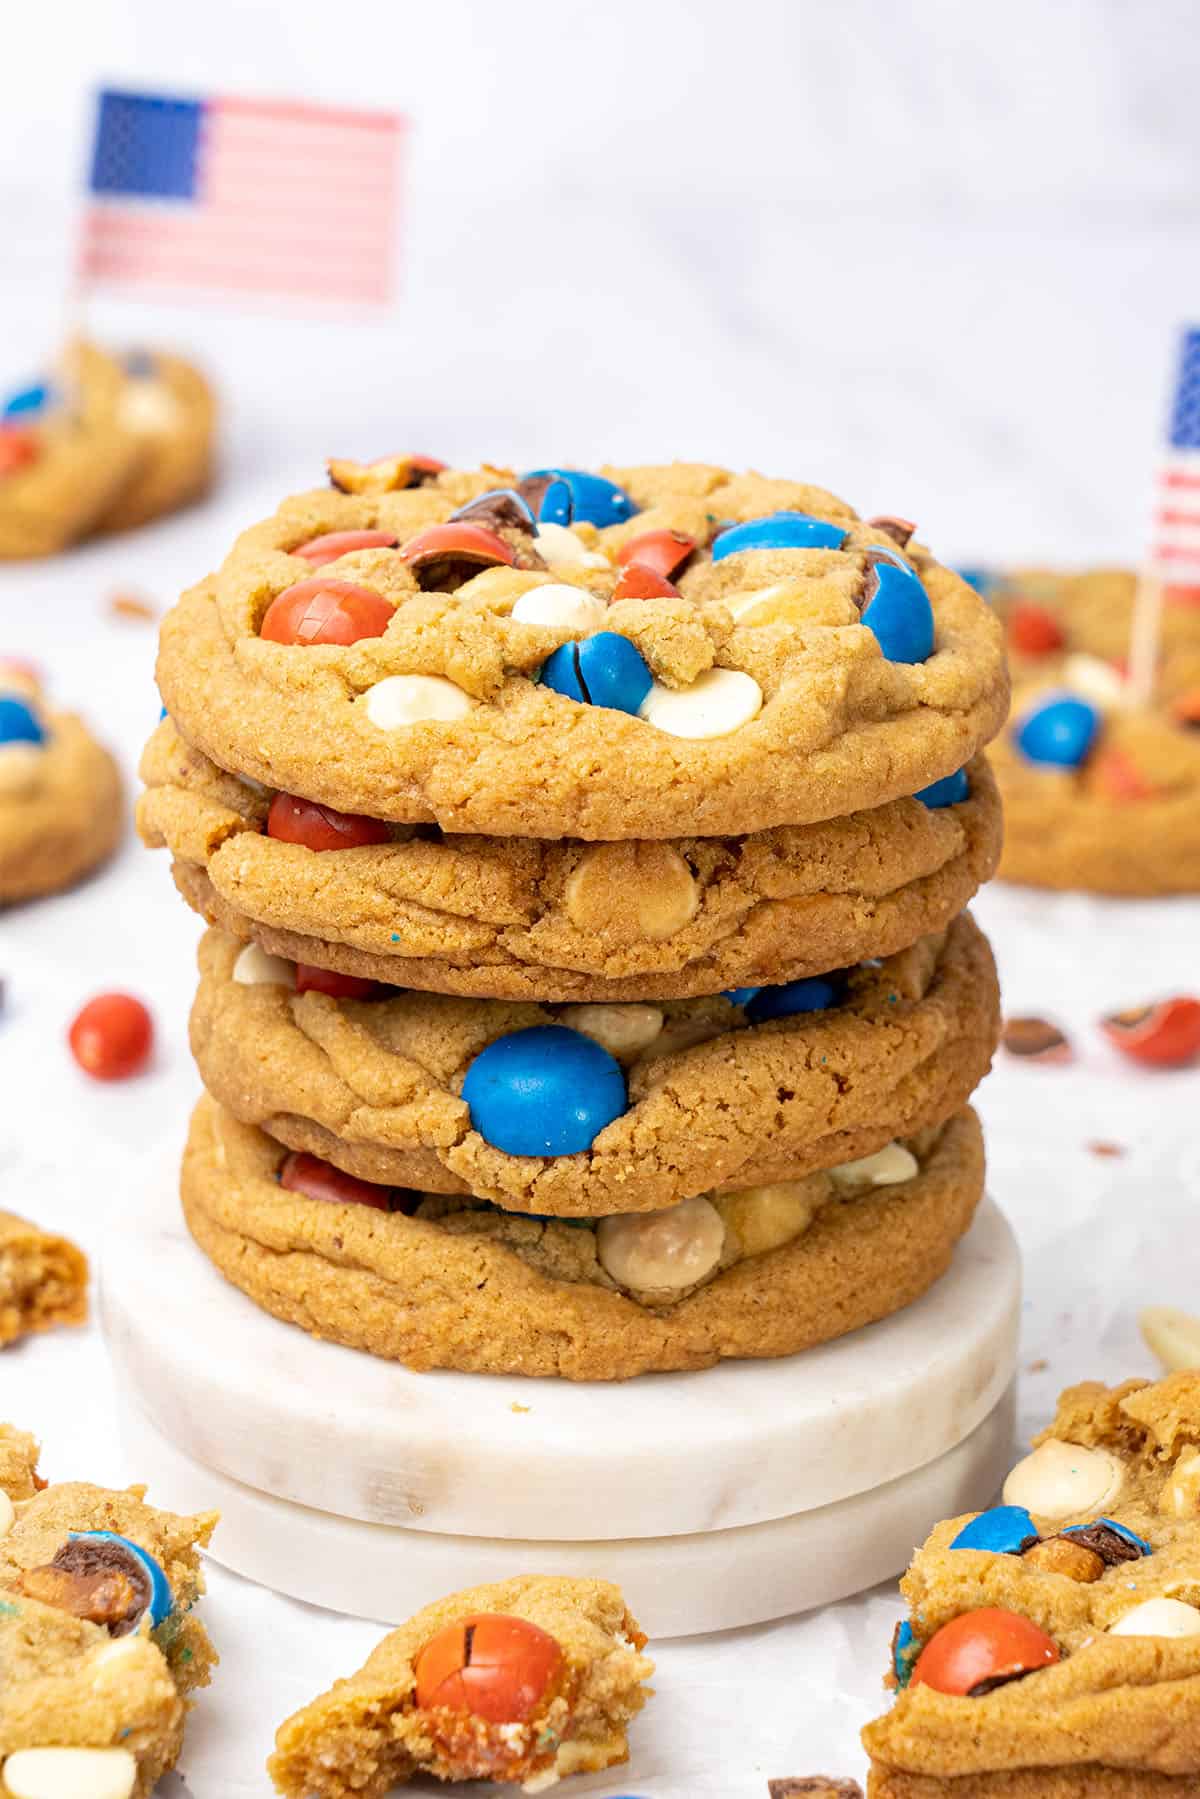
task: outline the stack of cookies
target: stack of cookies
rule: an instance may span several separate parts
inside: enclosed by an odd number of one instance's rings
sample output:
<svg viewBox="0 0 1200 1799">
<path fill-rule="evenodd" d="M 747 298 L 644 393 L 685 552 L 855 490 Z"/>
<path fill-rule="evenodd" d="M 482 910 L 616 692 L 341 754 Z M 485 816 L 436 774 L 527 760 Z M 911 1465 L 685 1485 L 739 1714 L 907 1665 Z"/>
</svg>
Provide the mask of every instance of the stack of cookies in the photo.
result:
<svg viewBox="0 0 1200 1799">
<path fill-rule="evenodd" d="M 1000 853 L 1000 807 L 981 749 L 1003 724 L 1009 694 L 1001 628 L 979 595 L 914 542 L 904 520 L 860 518 L 821 488 L 707 467 L 453 471 L 423 456 L 332 463 L 330 488 L 296 497 L 240 538 L 219 572 L 187 593 L 164 623 L 157 673 L 166 712 L 144 755 L 140 829 L 148 844 L 170 848 L 179 891 L 207 921 L 191 1038 L 205 1086 L 183 1162 L 183 1205 L 194 1238 L 225 1275 L 267 1310 L 310 1331 L 413 1366 L 609 1379 L 797 1351 L 897 1311 L 941 1276 L 983 1193 L 981 1132 L 968 1103 L 997 1041 L 998 995 L 989 946 L 964 909 Z"/>
</svg>

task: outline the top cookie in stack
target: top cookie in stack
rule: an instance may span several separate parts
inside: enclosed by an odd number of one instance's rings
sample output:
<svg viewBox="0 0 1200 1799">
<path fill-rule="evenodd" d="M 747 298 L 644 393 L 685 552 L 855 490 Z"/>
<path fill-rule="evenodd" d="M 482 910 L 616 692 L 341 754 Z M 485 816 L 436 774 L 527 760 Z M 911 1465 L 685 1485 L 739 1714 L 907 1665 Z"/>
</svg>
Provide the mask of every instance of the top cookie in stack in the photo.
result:
<svg viewBox="0 0 1200 1799">
<path fill-rule="evenodd" d="M 1003 722 L 1009 693 L 1000 626 L 973 590 L 916 544 L 904 520 L 861 519 L 824 489 L 706 467 L 455 471 L 412 456 L 331 465 L 332 489 L 296 497 L 240 538 L 220 572 L 187 593 L 164 624 L 157 675 L 167 712 L 143 759 L 142 835 L 171 849 L 180 891 L 218 930 L 205 943 L 192 1042 L 211 1095 L 195 1126 L 183 1186 L 191 1228 L 217 1263 L 267 1307 L 319 1331 L 414 1363 L 609 1376 L 798 1348 L 904 1305 L 941 1272 L 980 1195 L 983 1162 L 967 1100 L 995 1045 L 997 994 L 987 945 L 961 910 L 994 868 L 1001 836 L 997 795 L 979 751 Z M 389 1302 L 366 1319 L 361 1270 Z"/>
</svg>

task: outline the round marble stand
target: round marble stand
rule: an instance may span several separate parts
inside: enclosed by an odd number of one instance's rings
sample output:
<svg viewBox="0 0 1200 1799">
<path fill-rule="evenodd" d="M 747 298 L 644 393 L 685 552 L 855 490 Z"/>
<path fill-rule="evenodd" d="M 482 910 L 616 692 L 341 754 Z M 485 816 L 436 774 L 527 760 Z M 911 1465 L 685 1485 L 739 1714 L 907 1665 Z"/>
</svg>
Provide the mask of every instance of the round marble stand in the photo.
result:
<svg viewBox="0 0 1200 1799">
<path fill-rule="evenodd" d="M 225 1565 L 270 1587 L 330 1608 L 392 1623 L 454 1588 L 532 1571 L 603 1575 L 621 1582 L 634 1612 L 653 1636 L 693 1634 L 761 1621 L 841 1598 L 899 1572 L 934 1520 L 988 1501 L 1013 1457 L 1012 1399 L 1020 1268 L 1012 1234 L 997 1209 L 986 1203 L 946 1277 L 908 1312 L 788 1361 L 728 1363 L 708 1371 L 605 1384 L 439 1373 L 423 1374 L 324 1342 L 274 1320 L 222 1279 L 188 1237 L 166 1177 L 149 1182 L 111 1226 L 101 1275 L 103 1320 L 115 1367 L 130 1464 L 161 1505 L 223 1512 L 212 1553 Z"/>
</svg>

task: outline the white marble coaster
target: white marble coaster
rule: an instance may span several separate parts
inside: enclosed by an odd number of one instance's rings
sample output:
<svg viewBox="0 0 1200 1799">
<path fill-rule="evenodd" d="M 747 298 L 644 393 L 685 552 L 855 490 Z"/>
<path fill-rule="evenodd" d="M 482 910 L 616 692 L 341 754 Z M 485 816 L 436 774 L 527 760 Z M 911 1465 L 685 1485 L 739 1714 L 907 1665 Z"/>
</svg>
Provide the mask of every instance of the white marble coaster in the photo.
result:
<svg viewBox="0 0 1200 1799">
<path fill-rule="evenodd" d="M 993 1205 L 985 1204 L 946 1277 L 909 1310 L 827 1346 L 781 1361 L 726 1363 L 712 1370 L 607 1384 L 440 1373 L 423 1374 L 312 1338 L 264 1313 L 216 1272 L 186 1233 L 176 1197 L 174 1167 L 157 1164 L 109 1228 L 102 1267 L 102 1318 L 123 1394 L 183 1456 L 246 1487 L 326 1513 L 415 1533 L 572 1543 L 721 1531 L 814 1510 L 905 1476 L 958 1446 L 992 1411 L 1014 1377 L 1020 1264 L 1010 1229 Z"/>
<path fill-rule="evenodd" d="M 149 1484 L 153 1501 L 181 1510 L 215 1507 L 223 1516 L 210 1552 L 224 1567 L 283 1593 L 332 1610 L 393 1624 L 456 1589 L 533 1572 L 608 1578 L 621 1585 L 632 1612 L 652 1638 L 696 1635 L 759 1623 L 834 1602 L 899 1575 L 935 1520 L 986 1505 L 995 1495 L 1014 1458 L 1014 1390 L 1010 1387 L 967 1439 L 934 1461 L 871 1492 L 774 1521 L 682 1536 L 577 1542 L 540 1542 L 443 1534 L 355 1521 L 269 1497 L 200 1465 L 172 1446 L 125 1394 L 120 1398 L 122 1443 L 130 1467 Z"/>
</svg>

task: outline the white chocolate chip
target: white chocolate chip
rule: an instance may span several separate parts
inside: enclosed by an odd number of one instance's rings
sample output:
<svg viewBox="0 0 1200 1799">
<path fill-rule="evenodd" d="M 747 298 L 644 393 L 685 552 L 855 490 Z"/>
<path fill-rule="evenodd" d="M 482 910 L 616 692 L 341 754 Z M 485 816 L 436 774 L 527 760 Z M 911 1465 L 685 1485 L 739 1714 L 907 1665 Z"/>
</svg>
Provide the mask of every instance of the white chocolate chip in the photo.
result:
<svg viewBox="0 0 1200 1799">
<path fill-rule="evenodd" d="M 721 1259 L 725 1235 L 723 1222 L 713 1205 L 704 1197 L 694 1197 L 671 1207 L 649 1213 L 615 1215 L 602 1218 L 597 1228 L 597 1253 L 602 1266 L 619 1285 L 639 1291 L 674 1291 L 694 1285 L 712 1272 Z"/>
<path fill-rule="evenodd" d="M 283 958 L 269 953 L 256 943 L 249 943 L 239 953 L 233 967 L 232 977 L 236 982 L 247 985 L 266 984 L 275 984 L 292 988 L 295 981 L 295 969 L 293 963 Z"/>
<path fill-rule="evenodd" d="M 604 619 L 608 607 L 587 590 L 562 583 L 550 583 L 531 588 L 519 596 L 512 608 L 511 617 L 515 620 L 583 634 L 596 628 Z"/>
<path fill-rule="evenodd" d="M 796 625 L 839 626 L 860 622 L 859 610 L 846 595 L 827 592 L 806 582 L 792 580 L 775 583 L 766 587 L 722 595 L 721 601 L 737 623 L 751 627 L 780 623 Z"/>
<path fill-rule="evenodd" d="M 1077 652 L 1066 657 L 1061 673 L 1061 686 L 1073 694 L 1079 695 L 1102 710 L 1110 710 L 1129 704 L 1129 689 L 1119 671 L 1110 663 L 1092 655 Z"/>
<path fill-rule="evenodd" d="M 1165 1638 L 1182 1638 L 1200 1635 L 1200 1608 L 1169 1597 L 1154 1597 L 1134 1607 L 1109 1628 L 1108 1634 Z"/>
<path fill-rule="evenodd" d="M 0 1488 L 0 1538 L 5 1537 L 12 1528 L 15 1521 L 15 1508 L 11 1499 L 7 1493 Z"/>
<path fill-rule="evenodd" d="M 912 1179 L 919 1171 L 919 1164 L 912 1151 L 894 1141 L 873 1154 L 832 1167 L 827 1171 L 837 1187 L 884 1186 L 902 1183 Z"/>
<path fill-rule="evenodd" d="M 617 1058 L 632 1058 L 655 1042 L 663 1028 L 664 1014 L 657 1006 L 638 1003 L 589 1003 L 567 1006 L 559 1015 L 559 1022 L 590 1037 Z"/>
<path fill-rule="evenodd" d="M 817 1209 L 819 1182 L 810 1179 L 806 1181 L 782 1182 L 715 1196 L 712 1202 L 736 1237 L 745 1256 L 760 1254 L 794 1240 L 809 1228 Z"/>
<path fill-rule="evenodd" d="M 21 797 L 31 792 L 39 785 L 44 769 L 44 750 L 42 746 L 27 742 L 13 742 L 0 747 L 0 796 L 10 798 Z"/>
<path fill-rule="evenodd" d="M 469 695 L 452 681 L 438 675 L 406 674 L 386 678 L 369 689 L 362 697 L 369 720 L 380 729 L 390 731 L 429 721 L 449 722 L 461 718 L 472 709 L 473 703 Z"/>
<path fill-rule="evenodd" d="M 638 715 L 658 729 L 675 736 L 695 740 L 716 738 L 731 734 L 755 718 L 761 709 L 763 701 L 762 690 L 752 677 L 740 671 L 722 668 L 710 668 L 686 689 L 670 689 L 655 680 L 640 708 Z"/>
<path fill-rule="evenodd" d="M 564 902 L 568 917 L 578 930 L 596 933 L 615 942 L 662 941 L 684 928 L 699 910 L 700 890 L 687 862 L 672 845 L 650 841 L 594 844 L 585 849 L 565 884 Z"/>
<path fill-rule="evenodd" d="M 137 1763 L 129 1751 L 120 1747 L 100 1748 L 45 1747 L 18 1750 L 7 1757 L 2 1772 L 4 1786 L 13 1799 L 130 1799 L 137 1782 Z"/>
<path fill-rule="evenodd" d="M 1013 1468 L 1003 1486 L 1004 1503 L 1023 1506 L 1037 1517 L 1056 1522 L 1078 1517 L 1092 1517 L 1112 1506 L 1125 1486 L 1125 1472 L 1119 1460 L 1107 1451 L 1069 1444 L 1057 1439 L 1048 1439 Z"/>
<path fill-rule="evenodd" d="M 1176 1308 L 1157 1306 L 1143 1309 L 1138 1320 L 1143 1339 L 1168 1372 L 1190 1369 L 1200 1369 L 1200 1318 Z"/>
<path fill-rule="evenodd" d="M 577 565 L 579 567 L 610 568 L 609 559 L 597 552 L 589 551 L 580 539 L 568 527 L 547 522 L 538 524 L 534 547 L 549 567 Z"/>
<path fill-rule="evenodd" d="M 122 393 L 119 408 L 120 423 L 127 430 L 139 435 L 158 437 L 169 435 L 176 427 L 179 415 L 179 405 L 172 390 L 162 381 L 142 378 L 128 382 Z"/>
<path fill-rule="evenodd" d="M 1194 1520 L 1200 1516 L 1200 1451 L 1192 1450 L 1180 1456 L 1159 1498 L 1159 1510 L 1171 1518 Z"/>
</svg>

